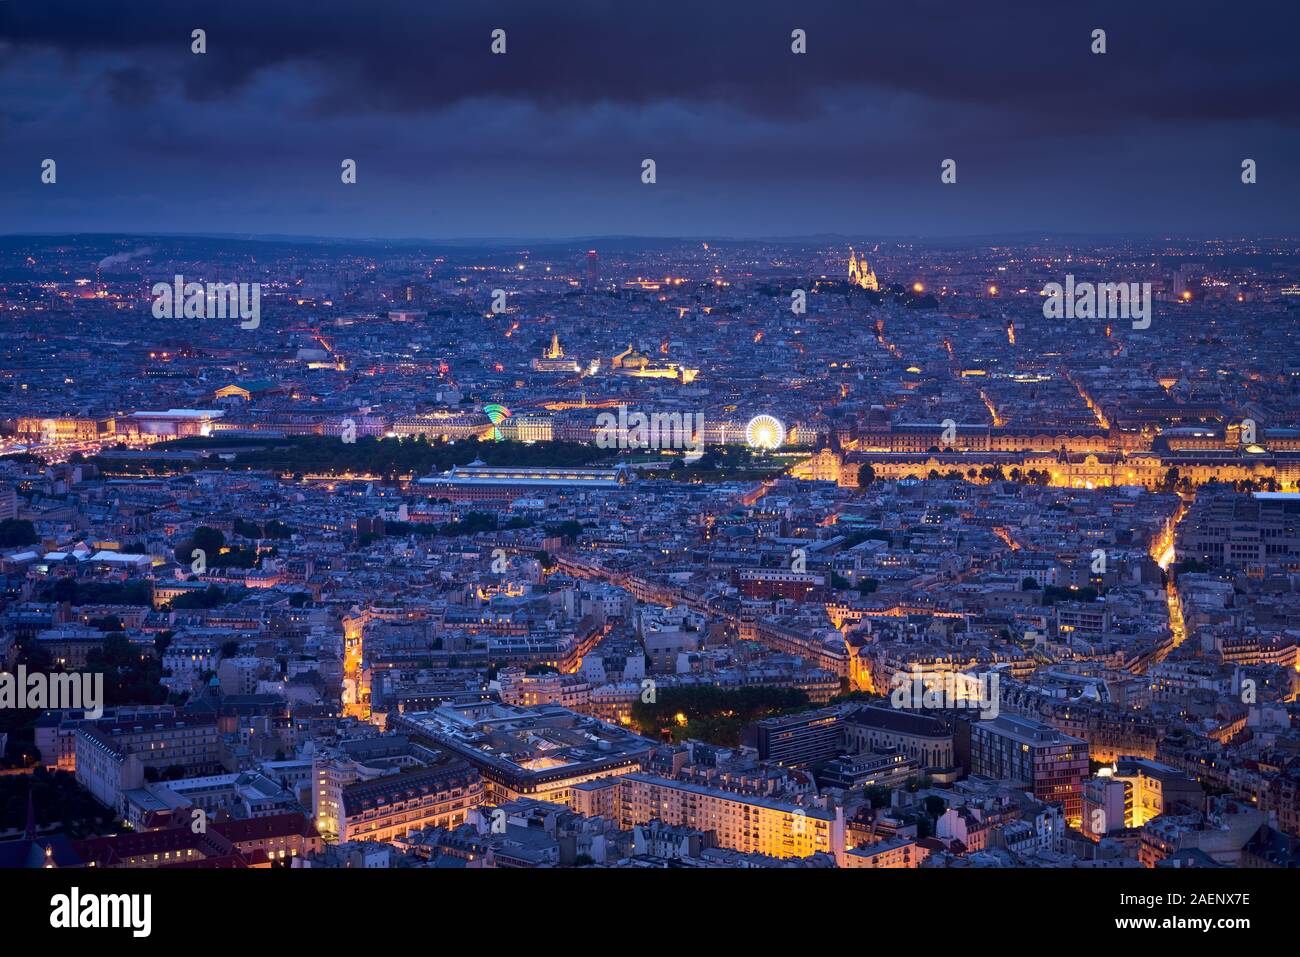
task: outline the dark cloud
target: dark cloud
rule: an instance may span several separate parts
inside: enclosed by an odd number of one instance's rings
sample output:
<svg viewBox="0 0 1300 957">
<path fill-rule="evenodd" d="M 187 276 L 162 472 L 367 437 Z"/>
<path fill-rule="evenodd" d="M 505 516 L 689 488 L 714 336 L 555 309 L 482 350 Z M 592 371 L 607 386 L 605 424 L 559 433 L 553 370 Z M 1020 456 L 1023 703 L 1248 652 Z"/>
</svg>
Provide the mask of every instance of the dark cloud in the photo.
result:
<svg viewBox="0 0 1300 957">
<path fill-rule="evenodd" d="M 779 116 L 815 109 L 826 93 L 898 91 L 949 103 L 1000 103 L 1013 112 L 1070 122 L 1094 116 L 1204 122 L 1262 117 L 1293 125 L 1300 116 L 1300 72 L 1295 69 L 1294 39 L 1300 16 L 1295 3 L 1094 3 L 1078 6 L 1027 0 L 873 3 L 772 0 L 630 3 L 595 0 L 432 3 L 427 0 L 308 0 L 223 0 L 222 4 L 127 0 L 15 0 L 0 8 L 0 34 L 19 49 L 50 48 L 75 56 L 114 55 L 148 59 L 148 70 L 202 101 L 235 94 L 265 71 L 289 67 L 312 76 L 319 106 L 326 110 L 428 112 L 480 96 L 524 100 L 552 109 L 605 101 L 635 106 L 665 99 L 726 102 L 756 113 Z M 1108 30 L 1109 52 L 1102 58 L 1089 53 L 1089 34 L 1095 26 Z M 791 56 L 788 35 L 795 26 L 808 31 L 809 55 Z M 508 31 L 509 54 L 491 56 L 488 34 L 498 26 Z M 201 58 L 188 53 L 193 28 L 208 30 L 208 53 Z"/>
<path fill-rule="evenodd" d="M 910 2 L 730 0 L 508 2 L 225 0 L 217 4 L 159 0 L 9 0 L 0 3 L 0 194 L 7 230 L 82 229 L 468 236 L 594 234 L 787 235 L 812 232 L 967 233 L 1028 229 L 1215 232 L 1295 229 L 1300 193 L 1300 76 L 1293 50 L 1300 14 L 1297 5 L 1151 2 Z M 46 156 L 59 157 L 59 186 L 43 190 L 32 170 Z M 939 187 L 938 163 L 949 155 L 960 159 L 959 186 Z M 1260 183 L 1246 190 L 1236 174 L 1246 155 L 1260 161 Z M 360 181 L 345 190 L 337 179 L 342 157 L 358 159 Z M 639 184 L 640 160 L 657 159 L 660 183 L 650 191 Z M 788 36 L 795 26 L 808 31 L 808 55 L 791 55 Z M 508 55 L 489 53 L 490 31 L 508 30 Z M 1109 53 L 1090 54 L 1090 33 L 1106 28 Z M 194 28 L 207 30 L 207 55 L 189 52 Z"/>
<path fill-rule="evenodd" d="M 108 70 L 106 76 L 108 93 L 116 104 L 126 107 L 144 106 L 152 102 L 158 90 L 158 83 L 155 75 L 140 67 L 123 67 Z"/>
</svg>

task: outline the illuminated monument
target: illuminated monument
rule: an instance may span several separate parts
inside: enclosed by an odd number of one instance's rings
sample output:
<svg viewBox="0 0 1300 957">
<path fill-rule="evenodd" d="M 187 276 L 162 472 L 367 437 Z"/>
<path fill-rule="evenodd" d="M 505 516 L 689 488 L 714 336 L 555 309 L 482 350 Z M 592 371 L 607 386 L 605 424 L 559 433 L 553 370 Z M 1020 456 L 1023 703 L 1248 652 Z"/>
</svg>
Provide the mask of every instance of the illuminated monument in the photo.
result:
<svg viewBox="0 0 1300 957">
<path fill-rule="evenodd" d="M 685 385 L 693 382 L 699 370 L 684 367 L 675 362 L 659 363 L 652 363 L 650 357 L 629 343 L 627 349 L 611 358 L 610 367 L 615 374 L 642 378 L 675 378 Z"/>
<path fill-rule="evenodd" d="M 849 270 L 849 280 L 850 284 L 872 291 L 879 291 L 879 285 L 876 274 L 868 264 L 865 257 L 858 257 L 852 247 L 850 247 Z"/>
<path fill-rule="evenodd" d="M 531 363 L 533 371 L 542 372 L 555 372 L 572 374 L 580 371 L 581 366 L 577 359 L 567 357 L 558 339 L 558 333 L 553 333 L 551 343 L 540 358 L 534 358 Z"/>
</svg>

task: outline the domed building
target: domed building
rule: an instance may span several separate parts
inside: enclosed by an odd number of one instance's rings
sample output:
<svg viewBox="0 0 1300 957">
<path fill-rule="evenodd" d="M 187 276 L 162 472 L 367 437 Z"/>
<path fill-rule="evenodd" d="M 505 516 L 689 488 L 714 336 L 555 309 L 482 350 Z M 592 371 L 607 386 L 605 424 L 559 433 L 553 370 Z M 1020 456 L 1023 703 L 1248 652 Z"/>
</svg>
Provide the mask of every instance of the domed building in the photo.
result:
<svg viewBox="0 0 1300 957">
<path fill-rule="evenodd" d="M 877 277 L 874 271 L 869 265 L 864 257 L 859 258 L 850 246 L 849 271 L 849 283 L 860 288 L 875 291 L 880 289 Z"/>
</svg>

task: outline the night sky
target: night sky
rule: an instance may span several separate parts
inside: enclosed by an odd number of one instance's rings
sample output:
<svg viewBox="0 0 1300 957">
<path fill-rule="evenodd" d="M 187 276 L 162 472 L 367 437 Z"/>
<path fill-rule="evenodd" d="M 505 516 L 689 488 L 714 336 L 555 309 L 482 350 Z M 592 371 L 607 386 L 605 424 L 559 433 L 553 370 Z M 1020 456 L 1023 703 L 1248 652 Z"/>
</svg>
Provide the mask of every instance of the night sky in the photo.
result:
<svg viewBox="0 0 1300 957">
<path fill-rule="evenodd" d="M 0 232 L 152 232 L 444 238 L 593 236 L 951 236 L 1032 231 L 1226 236 L 1296 234 L 1300 217 L 1300 4 L 1235 2 L 879 2 L 587 0 L 517 2 L 225 0 L 202 4 L 171 0 L 0 0 Z M 40 184 L 40 163 L 47 156 L 58 161 L 58 184 Z M 940 184 L 940 162 L 949 156 L 958 162 L 958 184 Z M 1258 161 L 1258 184 L 1241 185 L 1241 160 Z M 358 184 L 339 182 L 344 157 L 358 161 Z M 808 54 L 790 53 L 790 31 L 807 30 Z M 490 54 L 490 32 L 507 30 L 507 55 Z M 641 184 L 641 160 L 658 162 L 658 184 Z M 195 27 L 207 30 L 207 55 L 189 52 Z M 1108 53 L 1092 55 L 1090 33 L 1106 28 Z"/>
</svg>

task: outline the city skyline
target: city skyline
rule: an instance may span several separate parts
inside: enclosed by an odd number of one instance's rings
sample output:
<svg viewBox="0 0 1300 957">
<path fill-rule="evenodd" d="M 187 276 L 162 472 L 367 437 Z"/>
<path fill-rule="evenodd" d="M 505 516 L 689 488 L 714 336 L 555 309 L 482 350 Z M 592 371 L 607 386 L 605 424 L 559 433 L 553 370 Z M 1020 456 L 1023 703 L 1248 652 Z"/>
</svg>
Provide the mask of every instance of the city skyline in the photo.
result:
<svg viewBox="0 0 1300 957">
<path fill-rule="evenodd" d="M 218 910 L 233 941 L 275 933 L 334 946 L 401 928 L 471 932 L 506 901 L 525 903 L 519 941 L 555 926 L 584 944 L 691 910 L 715 922 L 823 930 L 835 920 L 713 900 L 693 879 L 820 880 L 864 896 L 888 930 L 1007 923 L 1021 942 L 1149 930 L 1233 933 L 1283 924 L 1300 855 L 1300 190 L 1300 8 L 1277 3 L 893 4 L 762 0 L 620 6 L 602 0 L 467 2 L 0 0 L 0 443 L 0 874 L 17 870 L 5 930 L 91 930 L 185 945 Z M 475 871 L 516 870 L 524 896 L 483 895 Z"/>
</svg>

